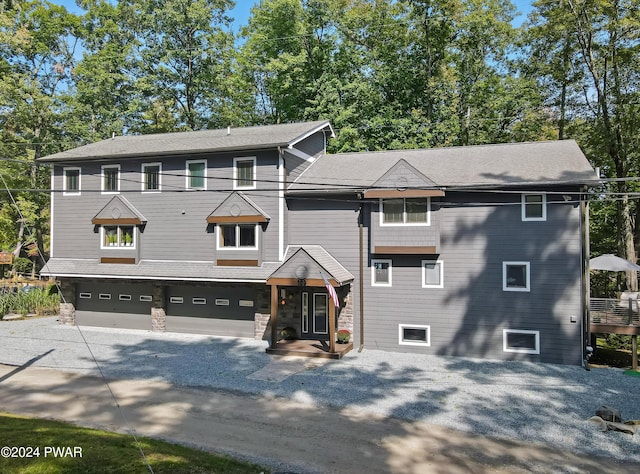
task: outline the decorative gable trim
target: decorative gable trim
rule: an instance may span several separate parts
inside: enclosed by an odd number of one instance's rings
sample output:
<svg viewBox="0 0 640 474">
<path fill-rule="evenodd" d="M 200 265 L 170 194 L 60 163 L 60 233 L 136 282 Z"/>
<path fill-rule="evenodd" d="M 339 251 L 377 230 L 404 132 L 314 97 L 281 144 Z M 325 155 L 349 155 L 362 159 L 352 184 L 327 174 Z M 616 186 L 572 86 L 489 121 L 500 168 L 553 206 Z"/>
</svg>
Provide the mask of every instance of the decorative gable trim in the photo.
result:
<svg viewBox="0 0 640 474">
<path fill-rule="evenodd" d="M 435 182 L 419 171 L 405 160 L 400 159 L 385 173 L 375 182 L 372 184 L 371 189 L 365 191 L 365 198 L 387 198 L 402 197 L 406 198 L 419 197 L 440 197 L 445 195 L 444 190 L 439 188 Z"/>
<path fill-rule="evenodd" d="M 293 286 L 300 285 L 300 282 L 304 282 L 305 286 L 325 286 L 324 277 L 333 287 L 340 287 L 354 280 L 353 276 L 333 257 L 321 246 L 312 245 L 308 246 L 289 248 L 285 262 L 267 278 L 267 285 L 276 285 Z"/>
<path fill-rule="evenodd" d="M 92 224 L 97 225 L 141 225 L 146 223 L 147 219 L 123 196 L 117 195 L 112 198 L 91 220 Z"/>
<path fill-rule="evenodd" d="M 270 217 L 254 202 L 244 194 L 238 191 L 233 191 L 207 218 L 207 223 L 213 224 L 242 223 L 264 223 L 269 221 Z"/>
<path fill-rule="evenodd" d="M 410 190 L 371 190 L 365 191 L 364 196 L 366 198 L 408 198 L 431 197 L 441 197 L 445 195 L 444 190 L 434 189 L 412 189 Z"/>
</svg>

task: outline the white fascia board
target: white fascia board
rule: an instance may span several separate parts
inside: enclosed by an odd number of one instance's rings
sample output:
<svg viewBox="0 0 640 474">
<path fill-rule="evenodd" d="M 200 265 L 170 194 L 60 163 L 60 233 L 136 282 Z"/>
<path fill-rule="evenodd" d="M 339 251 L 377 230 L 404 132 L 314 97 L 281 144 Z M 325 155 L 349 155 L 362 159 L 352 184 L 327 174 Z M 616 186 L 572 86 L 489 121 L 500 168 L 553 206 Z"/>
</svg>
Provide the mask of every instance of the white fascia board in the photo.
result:
<svg viewBox="0 0 640 474">
<path fill-rule="evenodd" d="M 328 121 L 313 129 L 308 131 L 304 134 L 296 138 L 290 142 L 287 147 L 290 149 L 296 144 L 314 134 L 328 127 L 331 133 L 331 138 L 335 137 L 335 133 L 329 121 Z"/>
</svg>

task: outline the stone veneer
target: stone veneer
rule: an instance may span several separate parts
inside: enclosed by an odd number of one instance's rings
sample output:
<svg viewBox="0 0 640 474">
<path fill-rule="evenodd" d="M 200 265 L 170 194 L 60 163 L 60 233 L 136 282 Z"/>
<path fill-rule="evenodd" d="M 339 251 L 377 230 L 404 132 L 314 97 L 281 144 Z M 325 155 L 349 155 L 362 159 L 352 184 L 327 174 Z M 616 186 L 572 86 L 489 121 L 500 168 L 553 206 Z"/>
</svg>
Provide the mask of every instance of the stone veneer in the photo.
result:
<svg viewBox="0 0 640 474">
<path fill-rule="evenodd" d="M 76 301 L 77 285 L 73 280 L 65 279 L 60 280 L 60 289 L 63 299 L 60 306 L 59 324 L 68 325 L 76 325 L 76 306 L 75 308 Z"/>
<path fill-rule="evenodd" d="M 166 310 L 165 306 L 166 292 L 166 287 L 161 285 L 154 284 L 152 291 L 152 299 L 153 297 L 151 312 L 151 321 L 152 331 L 162 332 L 166 331 Z"/>
</svg>

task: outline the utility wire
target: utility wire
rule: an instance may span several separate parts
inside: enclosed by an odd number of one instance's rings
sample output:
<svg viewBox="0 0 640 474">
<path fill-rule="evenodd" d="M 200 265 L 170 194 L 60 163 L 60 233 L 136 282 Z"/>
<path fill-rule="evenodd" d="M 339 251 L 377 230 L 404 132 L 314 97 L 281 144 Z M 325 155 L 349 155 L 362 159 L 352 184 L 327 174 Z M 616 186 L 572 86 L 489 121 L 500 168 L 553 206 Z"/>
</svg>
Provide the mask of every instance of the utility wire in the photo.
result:
<svg viewBox="0 0 640 474">
<path fill-rule="evenodd" d="M 101 366 L 91 348 L 91 347 L 79 325 L 75 324 L 76 328 L 89 352 L 92 359 L 99 372 L 101 377 L 111 396 L 126 427 L 130 425 L 124 413 L 118 399 L 112 389 L 103 371 Z M 23 214 L 17 202 L 8 186 L 3 174 L 0 172 L 0 178 L 11 199 L 12 203 L 21 219 L 30 238 L 34 239 L 34 235 Z M 132 428 L 129 432 L 133 438 L 145 462 L 150 473 L 153 474 L 154 472 L 134 431 Z M 38 254 L 43 263 L 44 267 L 48 269 L 48 264 L 40 248 L 36 245 Z M 67 303 L 65 299 L 58 281 L 53 280 L 63 303 Z"/>
</svg>

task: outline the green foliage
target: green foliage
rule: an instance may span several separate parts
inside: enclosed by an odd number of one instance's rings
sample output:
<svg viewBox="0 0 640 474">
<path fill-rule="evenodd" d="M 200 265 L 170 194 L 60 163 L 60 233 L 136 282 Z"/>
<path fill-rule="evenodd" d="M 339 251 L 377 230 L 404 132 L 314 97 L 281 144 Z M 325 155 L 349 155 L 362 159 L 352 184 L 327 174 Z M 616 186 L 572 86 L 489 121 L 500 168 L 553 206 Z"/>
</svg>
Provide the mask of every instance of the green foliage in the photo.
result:
<svg viewBox="0 0 640 474">
<path fill-rule="evenodd" d="M 16 272 L 21 273 L 27 273 L 31 271 L 32 266 L 32 262 L 29 258 L 19 257 L 14 259 L 14 262 L 13 267 Z"/>
<path fill-rule="evenodd" d="M 228 16 L 232 0 L 78 0 L 86 14 L 76 15 L 44 0 L 10 2 L 0 13 L 0 159 L 0 171 L 23 214 L 19 215 L 6 192 L 0 199 L 0 248 L 15 251 L 34 243 L 45 254 L 48 246 L 49 193 L 30 190 L 49 188 L 50 168 L 33 165 L 38 157 L 122 133 L 149 133 L 322 119 L 330 119 L 338 136 L 328 144 L 331 152 L 413 148 L 569 138 L 576 139 L 594 165 L 600 166 L 604 177 L 622 180 L 601 190 L 624 194 L 640 191 L 637 184 L 625 180 L 640 173 L 640 89 L 640 4 L 636 1 L 577 0 L 569 2 L 535 1 L 528 21 L 516 29 L 513 23 L 515 8 L 509 0 L 264 0 L 254 5 L 248 25 L 234 38 Z M 640 241 L 639 210 L 635 201 L 593 194 L 591 243 L 594 253 L 614 252 L 635 259 L 634 241 Z"/>
<path fill-rule="evenodd" d="M 36 287 L 27 292 L 22 290 L 16 292 L 6 291 L 0 292 L 0 315 L 11 313 L 21 314 L 23 316 L 30 314 L 35 314 L 39 316 L 56 314 L 59 312 L 60 300 L 60 295 L 49 288 Z"/>
</svg>

